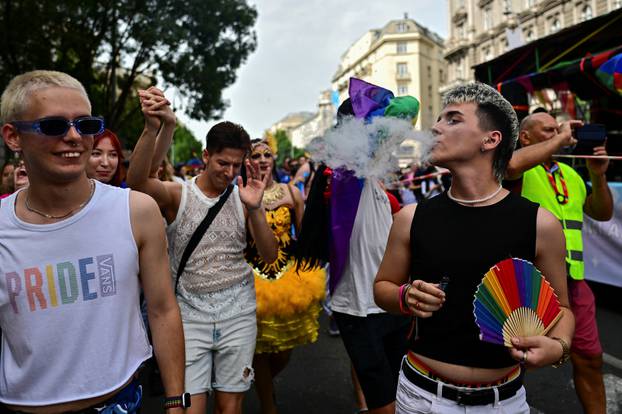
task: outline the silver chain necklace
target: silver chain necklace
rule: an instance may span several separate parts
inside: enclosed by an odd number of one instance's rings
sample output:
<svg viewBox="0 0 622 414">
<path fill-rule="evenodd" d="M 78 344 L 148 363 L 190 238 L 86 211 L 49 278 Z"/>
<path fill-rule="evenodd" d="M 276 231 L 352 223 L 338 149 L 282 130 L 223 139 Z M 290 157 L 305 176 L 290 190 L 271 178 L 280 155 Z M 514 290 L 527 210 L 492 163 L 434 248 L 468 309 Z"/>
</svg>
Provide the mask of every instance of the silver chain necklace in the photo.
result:
<svg viewBox="0 0 622 414">
<path fill-rule="evenodd" d="M 501 184 L 499 184 L 499 188 L 496 190 L 491 194 L 483 198 L 475 200 L 467 200 L 455 198 L 451 193 L 452 188 L 451 186 L 447 192 L 448 199 L 449 198 L 457 203 L 466 204 L 474 204 L 484 202 L 490 200 L 496 196 L 502 189 L 503 188 Z"/>
<path fill-rule="evenodd" d="M 94 194 L 95 185 L 92 179 L 90 181 L 91 186 L 91 190 L 88 199 L 83 202 L 75 208 L 71 210 L 66 214 L 57 216 L 45 213 L 30 206 L 29 201 L 29 193 L 26 194 L 25 205 L 26 209 L 29 211 L 37 214 L 48 219 L 63 219 L 69 216 L 75 212 L 83 208 L 92 198 Z"/>
</svg>

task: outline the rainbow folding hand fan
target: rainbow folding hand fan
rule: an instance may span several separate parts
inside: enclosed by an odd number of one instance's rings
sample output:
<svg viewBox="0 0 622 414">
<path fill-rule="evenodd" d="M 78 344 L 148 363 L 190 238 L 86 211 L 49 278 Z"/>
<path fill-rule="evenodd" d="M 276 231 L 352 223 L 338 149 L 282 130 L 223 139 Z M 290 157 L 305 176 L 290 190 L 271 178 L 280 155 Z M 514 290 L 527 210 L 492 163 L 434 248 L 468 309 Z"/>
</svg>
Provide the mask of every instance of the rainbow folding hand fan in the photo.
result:
<svg viewBox="0 0 622 414">
<path fill-rule="evenodd" d="M 550 284 L 533 264 L 525 260 L 515 258 L 511 258 L 499 262 L 486 273 L 475 294 L 474 305 L 475 322 L 480 329 L 480 340 L 512 347 L 511 338 L 518 336 L 530 336 L 545 335 L 555 324 L 561 316 L 558 298 Z"/>
</svg>

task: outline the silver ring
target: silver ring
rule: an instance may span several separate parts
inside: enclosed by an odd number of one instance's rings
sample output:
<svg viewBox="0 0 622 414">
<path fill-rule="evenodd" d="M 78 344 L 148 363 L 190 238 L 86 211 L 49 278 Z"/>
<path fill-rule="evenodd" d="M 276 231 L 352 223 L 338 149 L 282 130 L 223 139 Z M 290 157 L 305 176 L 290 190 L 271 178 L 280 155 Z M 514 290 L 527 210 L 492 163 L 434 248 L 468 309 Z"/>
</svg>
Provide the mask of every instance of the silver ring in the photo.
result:
<svg viewBox="0 0 622 414">
<path fill-rule="evenodd" d="M 528 357 L 527 351 L 523 351 L 523 356 L 521 362 L 523 364 L 527 363 Z"/>
</svg>

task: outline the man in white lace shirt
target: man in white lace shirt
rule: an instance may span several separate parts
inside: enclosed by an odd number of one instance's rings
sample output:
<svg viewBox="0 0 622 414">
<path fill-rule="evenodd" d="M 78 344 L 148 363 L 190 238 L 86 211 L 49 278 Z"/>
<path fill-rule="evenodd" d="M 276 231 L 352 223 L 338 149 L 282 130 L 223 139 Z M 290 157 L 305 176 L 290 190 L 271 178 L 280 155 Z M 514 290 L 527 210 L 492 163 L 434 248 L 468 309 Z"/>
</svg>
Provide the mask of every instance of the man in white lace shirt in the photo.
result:
<svg viewBox="0 0 622 414">
<path fill-rule="evenodd" d="M 207 135 L 203 159 L 206 168 L 200 175 L 185 184 L 159 181 L 155 173 L 171 143 L 175 122 L 175 117 L 167 100 L 159 90 L 152 88 L 140 92 L 142 109 L 145 116 L 145 128 L 135 147 L 127 178 L 128 186 L 151 195 L 157 201 L 168 224 L 167 231 L 172 274 L 176 275 L 184 249 L 208 210 L 218 202 L 234 179 L 238 176 L 244 162 L 250 174 L 245 184 L 239 176 L 234 188 L 193 252 L 177 282 L 177 296 L 182 315 L 186 345 L 186 390 L 192 394 L 192 406 L 187 413 L 206 413 L 207 392 L 215 391 L 216 413 L 241 413 L 243 393 L 249 389 L 253 378 L 252 364 L 256 333 L 256 304 L 252 270 L 244 259 L 247 227 L 256 243 L 260 254 L 266 262 L 275 261 L 277 253 L 277 242 L 267 223 L 262 201 L 266 177 L 262 180 L 246 158 L 250 145 L 250 138 L 242 126 L 229 122 L 222 122 L 211 128 Z"/>
</svg>

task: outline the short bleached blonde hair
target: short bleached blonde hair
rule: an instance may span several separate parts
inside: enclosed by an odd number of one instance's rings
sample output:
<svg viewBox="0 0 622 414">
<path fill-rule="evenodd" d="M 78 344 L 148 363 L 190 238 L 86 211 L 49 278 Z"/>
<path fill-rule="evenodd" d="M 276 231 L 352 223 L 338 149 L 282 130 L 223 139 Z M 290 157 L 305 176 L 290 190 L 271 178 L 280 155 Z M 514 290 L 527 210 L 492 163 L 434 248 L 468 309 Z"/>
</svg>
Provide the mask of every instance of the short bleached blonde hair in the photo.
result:
<svg viewBox="0 0 622 414">
<path fill-rule="evenodd" d="M 61 87 L 74 89 L 83 94 L 89 104 L 90 110 L 90 102 L 84 86 L 75 78 L 63 72 L 43 70 L 34 70 L 17 76 L 11 80 L 2 94 L 0 108 L 0 118 L 3 123 L 19 120 L 27 108 L 29 96 L 32 92 L 51 87 Z"/>
</svg>

